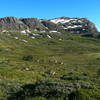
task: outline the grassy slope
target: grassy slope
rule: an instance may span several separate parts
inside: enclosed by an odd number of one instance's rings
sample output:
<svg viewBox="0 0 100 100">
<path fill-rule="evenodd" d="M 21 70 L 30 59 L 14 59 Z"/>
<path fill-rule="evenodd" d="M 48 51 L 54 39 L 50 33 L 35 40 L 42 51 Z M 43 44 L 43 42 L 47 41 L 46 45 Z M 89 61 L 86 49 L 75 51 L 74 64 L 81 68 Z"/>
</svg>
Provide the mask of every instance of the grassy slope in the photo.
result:
<svg viewBox="0 0 100 100">
<path fill-rule="evenodd" d="M 23 84 L 26 83 L 31 83 L 44 78 L 53 77 L 58 78 L 65 74 L 69 72 L 74 72 L 79 75 L 82 75 L 83 73 L 88 74 L 89 77 L 94 77 L 97 73 L 97 71 L 100 67 L 100 59 L 99 61 L 100 55 L 100 39 L 92 38 L 81 37 L 80 35 L 71 35 L 65 34 L 57 36 L 52 36 L 54 37 L 50 39 L 47 37 L 38 37 L 34 39 L 31 38 L 27 36 L 19 34 L 20 33 L 13 33 L 10 35 L 4 34 L 0 34 L 0 79 L 5 80 L 14 80 L 19 82 Z M 23 56 L 25 56 L 26 55 L 32 55 L 33 57 L 33 61 L 26 61 L 22 60 Z M 55 75 L 48 74 L 48 72 L 55 72 Z M 19 39 L 17 40 L 13 38 L 17 36 Z M 26 40 L 29 42 L 24 42 L 21 40 Z"/>
</svg>

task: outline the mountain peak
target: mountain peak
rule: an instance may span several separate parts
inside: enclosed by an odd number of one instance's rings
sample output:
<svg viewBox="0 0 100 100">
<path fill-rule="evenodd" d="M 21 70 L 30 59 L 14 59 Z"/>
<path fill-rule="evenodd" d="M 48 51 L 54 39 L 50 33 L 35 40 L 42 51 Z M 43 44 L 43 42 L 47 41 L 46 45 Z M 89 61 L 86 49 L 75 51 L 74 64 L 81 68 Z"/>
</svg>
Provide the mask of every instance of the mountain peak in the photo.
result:
<svg viewBox="0 0 100 100">
<path fill-rule="evenodd" d="M 24 18 L 8 17 L 3 17 L 5 18 L 0 18 L 0 31 L 6 30 L 9 31 L 21 31 L 29 29 L 32 33 L 33 31 L 44 32 L 56 32 L 60 33 L 58 32 L 65 33 L 63 32 L 78 33 L 84 33 L 89 32 L 93 33 L 98 32 L 94 24 L 95 23 L 93 23 L 85 18 L 76 18 L 62 17 L 56 18 L 49 20 L 42 19 L 42 20 L 35 18 Z"/>
<path fill-rule="evenodd" d="M 74 21 L 87 21 L 87 19 L 85 18 L 75 18 L 63 17 L 60 17 L 52 19 L 50 21 L 56 24 L 60 23 L 64 24 L 62 23 L 67 23 L 72 21 L 76 22 Z"/>
</svg>

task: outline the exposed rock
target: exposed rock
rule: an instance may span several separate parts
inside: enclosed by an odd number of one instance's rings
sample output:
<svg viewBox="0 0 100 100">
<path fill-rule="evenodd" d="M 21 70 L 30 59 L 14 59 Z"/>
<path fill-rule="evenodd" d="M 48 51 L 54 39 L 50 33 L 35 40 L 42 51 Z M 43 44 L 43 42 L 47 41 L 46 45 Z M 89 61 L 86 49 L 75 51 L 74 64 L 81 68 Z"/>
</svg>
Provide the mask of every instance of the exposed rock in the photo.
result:
<svg viewBox="0 0 100 100">
<path fill-rule="evenodd" d="M 40 20 L 35 18 L 21 18 L 23 19 L 19 19 L 26 25 L 27 25 L 27 26 L 31 31 L 38 30 L 36 31 L 41 31 L 46 30 L 46 27 L 42 24 Z"/>
<path fill-rule="evenodd" d="M 60 17 L 61 18 L 57 18 L 50 20 L 50 21 L 54 23 L 58 26 L 59 23 L 59 25 L 58 29 L 64 30 L 72 33 L 87 33 L 85 32 L 97 33 L 98 32 L 94 24 L 95 23 L 93 23 L 87 19 L 85 18 L 74 18 Z"/>
<path fill-rule="evenodd" d="M 42 20 L 41 23 L 49 30 L 56 30 L 57 25 L 54 23 L 50 21 L 46 20 Z"/>
<path fill-rule="evenodd" d="M 39 32 L 44 33 L 44 32 L 55 33 L 55 34 L 58 33 L 70 32 L 71 33 L 84 33 L 88 32 L 92 33 L 96 33 L 98 32 L 94 24 L 95 23 L 93 23 L 87 19 L 85 18 L 74 18 L 62 17 L 49 20 L 42 20 L 35 18 L 23 18 L 7 17 L 3 17 L 5 18 L 0 18 L 0 31 L 4 33 L 10 31 L 17 31 L 23 33 Z"/>
<path fill-rule="evenodd" d="M 5 30 L 8 31 L 10 30 L 11 32 L 11 30 L 16 31 L 27 29 L 27 26 L 21 21 L 20 20 L 20 19 L 13 17 L 7 17 L 3 18 L 0 18 L 0 30 L 3 31 Z"/>
</svg>

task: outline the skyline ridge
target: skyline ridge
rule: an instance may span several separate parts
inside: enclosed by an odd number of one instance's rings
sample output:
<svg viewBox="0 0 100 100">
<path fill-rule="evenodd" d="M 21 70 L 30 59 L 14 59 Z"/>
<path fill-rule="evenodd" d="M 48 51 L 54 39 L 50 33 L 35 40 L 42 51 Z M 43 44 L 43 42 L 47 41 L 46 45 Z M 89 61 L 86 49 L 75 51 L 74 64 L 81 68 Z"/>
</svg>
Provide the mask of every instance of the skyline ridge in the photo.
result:
<svg viewBox="0 0 100 100">
<path fill-rule="evenodd" d="M 49 20 L 61 18 L 71 18 L 75 19 L 73 18 L 80 19 L 85 19 L 89 20 L 92 22 L 93 22 L 97 29 L 99 33 L 100 31 L 100 30 L 97 26 L 96 23 L 95 23 L 92 21 L 90 20 L 92 19 L 89 19 L 85 17 L 75 17 L 63 16 L 52 18 L 47 19 L 43 18 L 45 19 L 41 18 L 31 17 L 22 17 L 10 16 L 6 16 L 4 17 L 0 17 L 0 19 L 7 18 L 11 18 L 9 17 L 14 18 L 20 19 L 23 18 L 33 18 L 40 19 L 41 21 L 41 19 L 45 20 Z"/>
</svg>

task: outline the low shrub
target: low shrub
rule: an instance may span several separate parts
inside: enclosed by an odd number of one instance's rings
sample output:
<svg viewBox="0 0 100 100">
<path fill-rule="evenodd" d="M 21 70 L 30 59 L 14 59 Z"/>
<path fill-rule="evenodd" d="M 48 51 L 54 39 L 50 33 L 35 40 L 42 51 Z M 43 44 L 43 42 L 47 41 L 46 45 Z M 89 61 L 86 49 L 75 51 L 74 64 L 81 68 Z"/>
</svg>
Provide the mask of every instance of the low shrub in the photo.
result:
<svg viewBox="0 0 100 100">
<path fill-rule="evenodd" d="M 33 56 L 31 55 L 27 55 L 23 56 L 22 60 L 27 61 L 32 61 L 33 60 Z"/>
<path fill-rule="evenodd" d="M 94 89 L 91 87 L 94 87 L 90 84 L 82 83 L 66 83 L 66 82 L 59 79 L 44 79 L 46 80 L 37 81 L 36 83 L 32 84 L 26 84 L 21 87 L 21 90 L 18 91 L 12 95 L 11 95 L 9 100 L 26 100 L 24 99 L 29 97 L 33 98 L 37 97 L 41 96 L 39 97 L 44 97 L 48 99 L 53 98 L 63 98 L 65 100 L 91 100 L 89 99 L 85 99 L 84 95 L 78 91 L 74 91 L 80 89 Z M 81 99 L 75 99 L 77 98 L 83 98 Z"/>
</svg>

